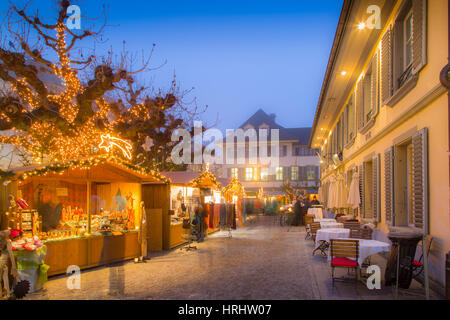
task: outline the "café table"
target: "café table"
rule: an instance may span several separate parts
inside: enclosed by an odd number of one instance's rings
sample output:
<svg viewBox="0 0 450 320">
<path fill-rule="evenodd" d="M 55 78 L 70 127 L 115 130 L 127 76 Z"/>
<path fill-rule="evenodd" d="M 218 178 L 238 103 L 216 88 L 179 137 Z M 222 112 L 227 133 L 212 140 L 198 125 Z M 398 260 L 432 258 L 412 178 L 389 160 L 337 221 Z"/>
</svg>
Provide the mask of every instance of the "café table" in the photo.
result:
<svg viewBox="0 0 450 320">
<path fill-rule="evenodd" d="M 313 216 L 317 219 L 322 219 L 323 217 L 323 209 L 321 208 L 309 208 L 307 212 L 308 215 Z"/>
<path fill-rule="evenodd" d="M 319 229 L 316 234 L 315 245 L 317 249 L 320 245 L 322 241 L 329 243 L 331 239 L 335 239 L 348 238 L 350 235 L 350 229 L 338 228 L 327 228 L 323 229 Z"/>
</svg>

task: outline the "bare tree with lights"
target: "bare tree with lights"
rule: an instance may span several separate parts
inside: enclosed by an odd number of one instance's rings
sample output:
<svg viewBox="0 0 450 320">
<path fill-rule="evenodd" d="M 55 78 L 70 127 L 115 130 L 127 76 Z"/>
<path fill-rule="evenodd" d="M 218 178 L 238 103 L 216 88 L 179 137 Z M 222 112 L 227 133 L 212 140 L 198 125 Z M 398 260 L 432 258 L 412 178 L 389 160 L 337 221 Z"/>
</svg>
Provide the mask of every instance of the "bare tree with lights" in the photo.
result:
<svg viewBox="0 0 450 320">
<path fill-rule="evenodd" d="M 68 9 L 72 1 L 57 0 L 57 16 L 51 21 L 43 21 L 37 12 L 30 14 L 31 0 L 19 9 L 13 2 L 5 14 L 0 36 L 0 80 L 3 84 L 0 89 L 0 131 L 9 133 L 0 135 L 0 143 L 13 145 L 23 151 L 25 163 L 37 163 L 78 159 L 92 156 L 102 151 L 98 149 L 101 135 L 110 134 L 128 140 L 133 146 L 133 161 L 141 165 L 167 170 L 174 169 L 170 163 L 171 141 L 172 132 L 179 128 L 188 128 L 191 121 L 204 111 L 197 108 L 195 100 L 185 101 L 191 90 L 182 91 L 175 78 L 166 91 L 147 86 L 140 86 L 136 76 L 152 70 L 149 65 L 153 50 L 138 63 L 137 57 L 129 54 L 125 49 L 117 55 L 110 49 L 106 55 L 97 55 L 94 49 L 81 48 L 80 44 L 89 40 L 102 41 L 102 33 L 107 24 L 106 10 L 94 21 L 103 20 L 99 29 L 93 26 L 78 30 L 67 27 Z"/>
</svg>

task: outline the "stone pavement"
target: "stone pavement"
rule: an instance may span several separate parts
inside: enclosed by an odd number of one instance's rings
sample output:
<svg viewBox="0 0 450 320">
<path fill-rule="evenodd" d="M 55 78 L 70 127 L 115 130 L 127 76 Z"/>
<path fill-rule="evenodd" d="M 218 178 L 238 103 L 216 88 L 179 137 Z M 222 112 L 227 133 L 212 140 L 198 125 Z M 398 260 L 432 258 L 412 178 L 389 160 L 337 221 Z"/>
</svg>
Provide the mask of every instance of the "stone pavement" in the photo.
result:
<svg viewBox="0 0 450 320">
<path fill-rule="evenodd" d="M 250 299 L 263 300 L 334 299 L 394 299 L 393 290 L 389 288 L 371 291 L 362 283 L 358 283 L 357 287 L 352 283 L 336 283 L 334 288 L 331 284 L 330 271 L 326 258 L 318 254 L 312 257 L 313 242 L 305 239 L 304 227 L 280 227 L 278 217 L 257 217 L 244 228 L 232 232 L 232 237 L 228 237 L 228 232 L 220 232 L 209 236 L 204 243 L 196 244 L 199 250 L 189 251 L 175 249 L 168 252 L 154 253 L 147 262 L 138 264 L 127 262 L 81 271 L 81 290 L 68 290 L 66 284 L 67 276 L 52 277 L 42 291 L 27 295 L 27 299 L 180 299 L 196 300 L 209 299 L 234 300 Z M 400 299 L 411 298 L 401 295 Z"/>
</svg>

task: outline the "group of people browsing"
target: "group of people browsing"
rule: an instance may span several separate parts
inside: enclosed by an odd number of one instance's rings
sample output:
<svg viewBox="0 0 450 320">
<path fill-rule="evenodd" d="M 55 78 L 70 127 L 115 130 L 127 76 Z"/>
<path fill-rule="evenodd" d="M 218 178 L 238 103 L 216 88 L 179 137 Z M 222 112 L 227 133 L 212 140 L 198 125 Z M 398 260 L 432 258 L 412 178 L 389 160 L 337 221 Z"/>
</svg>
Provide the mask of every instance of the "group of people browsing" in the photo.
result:
<svg viewBox="0 0 450 320">
<path fill-rule="evenodd" d="M 314 196 L 313 200 L 309 201 L 308 197 L 301 195 L 300 196 L 299 195 L 295 201 L 294 199 L 293 208 L 294 214 L 293 218 L 291 222 L 291 225 L 296 226 L 301 226 L 305 225 L 305 217 L 307 214 L 309 208 L 314 205 L 318 205 L 320 204 L 316 197 Z"/>
</svg>

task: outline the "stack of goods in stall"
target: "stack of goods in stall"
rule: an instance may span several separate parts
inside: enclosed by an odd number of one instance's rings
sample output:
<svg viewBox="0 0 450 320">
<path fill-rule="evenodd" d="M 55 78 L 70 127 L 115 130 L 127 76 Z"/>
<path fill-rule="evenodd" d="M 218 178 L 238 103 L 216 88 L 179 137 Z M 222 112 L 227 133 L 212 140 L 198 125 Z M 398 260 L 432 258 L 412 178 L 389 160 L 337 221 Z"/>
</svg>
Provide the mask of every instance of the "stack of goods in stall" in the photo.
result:
<svg viewBox="0 0 450 320">
<path fill-rule="evenodd" d="M 220 224 L 220 204 L 211 204 L 210 209 L 209 228 L 211 229 L 215 229 L 219 228 Z"/>
<path fill-rule="evenodd" d="M 227 223 L 226 216 L 226 204 L 220 204 L 220 225 L 222 228 L 226 227 L 226 221 Z"/>
<path fill-rule="evenodd" d="M 21 251 L 25 250 L 29 251 L 33 251 L 43 246 L 43 244 L 41 240 L 40 240 L 38 236 L 33 236 L 35 237 L 25 237 L 21 239 L 15 240 L 11 242 L 12 250 L 15 251 Z"/>
<path fill-rule="evenodd" d="M 52 240 L 74 238 L 82 236 L 87 232 L 87 215 L 82 208 L 75 207 L 73 208 L 69 205 L 63 205 L 61 213 L 61 218 L 59 224 L 56 228 L 46 232 L 38 233 L 42 240 Z"/>
<path fill-rule="evenodd" d="M 114 212 L 104 211 L 102 210 L 100 214 L 91 216 L 91 227 L 92 233 L 98 233 L 104 235 L 122 235 L 124 232 L 135 229 L 134 221 L 131 221 L 129 217 L 129 213 L 125 210 Z"/>
</svg>

